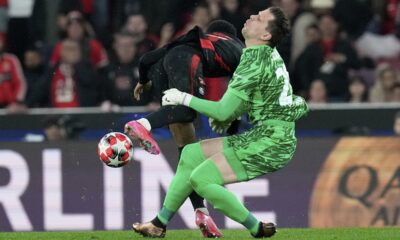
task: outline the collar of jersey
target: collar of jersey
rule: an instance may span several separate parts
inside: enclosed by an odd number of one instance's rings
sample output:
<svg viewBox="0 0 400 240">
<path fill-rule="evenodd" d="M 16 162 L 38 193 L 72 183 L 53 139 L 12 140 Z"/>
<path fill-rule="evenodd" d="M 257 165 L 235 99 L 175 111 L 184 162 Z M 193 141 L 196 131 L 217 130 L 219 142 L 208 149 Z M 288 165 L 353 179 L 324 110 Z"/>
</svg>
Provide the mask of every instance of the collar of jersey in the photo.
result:
<svg viewBox="0 0 400 240">
<path fill-rule="evenodd" d="M 255 45 L 250 47 L 244 48 L 244 51 L 250 50 L 261 49 L 271 49 L 273 48 L 268 45 Z"/>
</svg>

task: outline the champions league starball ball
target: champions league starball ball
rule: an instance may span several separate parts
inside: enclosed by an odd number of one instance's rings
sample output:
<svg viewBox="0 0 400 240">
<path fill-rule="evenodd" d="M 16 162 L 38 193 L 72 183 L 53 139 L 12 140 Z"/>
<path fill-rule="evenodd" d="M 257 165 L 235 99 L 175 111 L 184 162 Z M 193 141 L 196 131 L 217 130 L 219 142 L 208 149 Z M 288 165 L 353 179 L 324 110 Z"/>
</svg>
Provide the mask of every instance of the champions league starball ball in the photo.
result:
<svg viewBox="0 0 400 240">
<path fill-rule="evenodd" d="M 133 147 L 132 142 L 129 137 L 124 134 L 117 132 L 111 132 L 102 137 L 98 144 L 98 155 L 101 161 L 105 164 L 110 167 L 115 167 L 113 168 L 121 167 L 129 163 L 133 158 Z"/>
</svg>

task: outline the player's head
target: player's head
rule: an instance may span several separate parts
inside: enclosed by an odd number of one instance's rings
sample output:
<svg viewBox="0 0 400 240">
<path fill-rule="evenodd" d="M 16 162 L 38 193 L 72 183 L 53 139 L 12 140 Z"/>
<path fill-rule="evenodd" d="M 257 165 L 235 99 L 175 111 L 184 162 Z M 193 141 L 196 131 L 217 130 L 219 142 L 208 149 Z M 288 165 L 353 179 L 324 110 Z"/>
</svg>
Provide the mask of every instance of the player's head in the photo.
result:
<svg viewBox="0 0 400 240">
<path fill-rule="evenodd" d="M 224 20 L 213 20 L 209 25 L 206 32 L 209 33 L 219 32 L 227 34 L 233 36 L 237 36 L 237 32 L 234 26 L 230 23 Z"/>
<path fill-rule="evenodd" d="M 264 43 L 272 47 L 275 47 L 289 32 L 289 22 L 283 11 L 278 7 L 271 7 L 267 9 L 260 12 L 256 15 L 251 15 L 249 19 L 246 22 L 242 30 L 242 33 L 247 43 L 253 43 L 260 44 Z"/>
</svg>

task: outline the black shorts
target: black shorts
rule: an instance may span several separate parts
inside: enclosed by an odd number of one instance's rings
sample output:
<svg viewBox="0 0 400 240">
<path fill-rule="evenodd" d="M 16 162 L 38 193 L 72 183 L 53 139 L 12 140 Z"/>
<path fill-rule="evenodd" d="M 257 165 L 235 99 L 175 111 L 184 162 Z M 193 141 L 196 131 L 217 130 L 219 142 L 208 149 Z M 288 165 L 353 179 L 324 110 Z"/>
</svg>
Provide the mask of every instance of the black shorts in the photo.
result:
<svg viewBox="0 0 400 240">
<path fill-rule="evenodd" d="M 200 52 L 194 48 L 186 45 L 181 45 L 175 47 L 168 51 L 164 58 L 163 63 L 163 67 L 166 74 L 168 78 L 168 88 L 176 88 L 181 91 L 186 92 L 198 97 L 203 98 L 205 93 L 205 85 L 203 73 L 203 69 L 202 56 Z"/>
</svg>

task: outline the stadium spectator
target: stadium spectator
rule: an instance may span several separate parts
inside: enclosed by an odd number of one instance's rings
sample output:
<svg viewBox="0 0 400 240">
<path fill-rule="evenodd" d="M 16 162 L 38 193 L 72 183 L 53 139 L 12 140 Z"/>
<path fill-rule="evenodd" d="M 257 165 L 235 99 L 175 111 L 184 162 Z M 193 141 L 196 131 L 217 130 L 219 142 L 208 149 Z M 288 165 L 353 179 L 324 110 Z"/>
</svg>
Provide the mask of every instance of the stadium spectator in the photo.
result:
<svg viewBox="0 0 400 240">
<path fill-rule="evenodd" d="M 390 65 L 386 64 L 379 64 L 376 70 L 376 79 L 370 93 L 370 101 L 373 102 L 389 102 L 393 100 L 393 88 L 398 80 L 397 79 L 397 75 L 396 70 L 391 67 Z"/>
<path fill-rule="evenodd" d="M 400 2 L 399 2 L 395 0 L 384 0 L 382 1 L 376 1 L 375 5 L 378 9 L 379 18 L 376 18 L 376 23 L 378 27 L 377 29 L 379 34 L 392 34 L 397 32 L 399 27 L 400 21 L 399 23 L 400 13 Z"/>
<path fill-rule="evenodd" d="M 148 32 L 148 27 L 147 22 L 145 18 L 142 14 L 136 13 L 137 14 L 132 14 L 128 17 L 124 27 L 123 26 L 123 31 L 126 31 L 130 33 L 134 38 L 135 43 L 137 47 L 137 51 L 138 57 L 140 57 L 145 53 L 155 49 L 158 45 L 158 38 Z"/>
<path fill-rule="evenodd" d="M 241 11 L 240 1 L 238 0 L 223 0 L 221 4 L 221 11 L 220 15 L 221 19 L 223 19 L 233 24 L 235 27 L 238 33 L 238 37 L 242 40 L 243 40 L 243 36 L 240 32 L 241 29 L 246 20 L 245 16 Z"/>
<path fill-rule="evenodd" d="M 316 79 L 318 80 L 315 80 L 311 83 L 309 93 L 308 103 L 327 103 L 328 101 L 327 92 L 325 84 L 322 80 Z"/>
<path fill-rule="evenodd" d="M 20 62 L 16 56 L 12 54 L 4 52 L 4 47 L 5 41 L 4 36 L 0 38 L 0 108 L 6 107 L 10 113 L 16 113 L 25 111 L 25 106 L 24 101 L 27 87 L 25 77 L 24 77 Z"/>
<path fill-rule="evenodd" d="M 51 116 L 45 119 L 44 124 L 44 137 L 46 141 L 58 141 L 76 139 L 78 138 L 81 131 L 85 129 L 85 127 L 83 123 L 77 119 L 72 117 L 68 115 L 61 116 Z"/>
<path fill-rule="evenodd" d="M 4 38 L 7 32 L 8 18 L 8 0 L 0 0 L 0 37 L 2 37 Z"/>
<path fill-rule="evenodd" d="M 196 6 L 193 10 L 191 15 L 191 19 L 183 26 L 183 28 L 176 33 L 175 38 L 177 38 L 185 34 L 195 26 L 199 26 L 201 30 L 205 31 L 210 21 L 212 20 L 210 15 L 210 11 L 207 4 L 205 3 L 201 3 Z"/>
<path fill-rule="evenodd" d="M 143 106 L 149 104 L 152 99 L 151 92 L 148 91 L 144 92 L 139 101 L 134 101 L 132 94 L 132 90 L 139 81 L 138 60 L 136 56 L 136 47 L 134 43 L 134 38 L 129 32 L 120 32 L 115 34 L 113 47 L 115 54 L 115 59 L 112 59 L 110 63 L 106 68 L 105 74 L 103 74 L 102 92 L 103 96 L 103 100 L 102 107 L 104 111 L 110 111 L 113 109 L 118 109 L 119 106 Z"/>
<path fill-rule="evenodd" d="M 308 26 L 306 30 L 306 37 L 307 45 L 304 51 L 300 54 L 295 63 L 293 69 L 291 73 L 293 78 L 292 81 L 294 91 L 301 96 L 306 97 L 307 95 L 310 83 L 307 81 L 313 76 L 317 76 L 319 67 L 318 68 L 319 63 L 318 61 L 306 62 L 312 59 L 317 60 L 310 55 L 314 54 L 313 49 L 317 43 L 321 40 L 321 34 L 318 25 L 314 24 Z"/>
<path fill-rule="evenodd" d="M 169 22 L 166 22 L 162 27 L 160 33 L 160 39 L 158 43 L 158 48 L 161 48 L 171 42 L 173 39 L 175 31 L 175 27 L 173 23 Z"/>
<path fill-rule="evenodd" d="M 56 116 L 51 116 L 46 119 L 44 123 L 44 127 L 43 129 L 46 142 L 47 141 L 55 141 L 66 140 L 67 138 L 66 134 L 66 130 L 61 121 L 60 122 L 60 117 Z"/>
<path fill-rule="evenodd" d="M 352 103 L 356 103 L 367 102 L 368 100 L 368 88 L 365 82 L 361 76 L 355 76 L 350 79 L 349 90 L 348 89 L 349 93 L 348 102 Z"/>
<path fill-rule="evenodd" d="M 287 66 L 291 69 L 296 60 L 306 47 L 308 42 L 307 43 L 307 38 L 306 31 L 309 26 L 317 21 L 316 17 L 310 12 L 304 11 L 301 6 L 300 0 L 277 0 L 276 5 L 280 7 L 285 13 L 288 17 L 290 21 L 291 27 L 291 31 L 288 37 L 278 46 L 278 50 L 284 59 Z"/>
<path fill-rule="evenodd" d="M 336 0 L 335 4 L 332 11 L 332 14 L 344 31 L 351 39 L 355 39 L 359 37 L 365 30 L 368 24 L 372 19 L 373 15 L 372 10 L 368 5 L 367 1 L 353 0 Z"/>
<path fill-rule="evenodd" d="M 207 0 L 208 8 L 209 12 L 209 16 L 210 20 L 215 19 L 219 19 L 220 17 L 221 12 L 221 8 L 220 6 L 221 0 Z"/>
<path fill-rule="evenodd" d="M 339 37 L 338 34 L 338 25 L 331 15 L 323 15 L 319 21 L 319 29 L 321 33 L 321 40 L 310 45 L 303 53 L 300 63 L 296 64 L 295 72 L 297 73 L 297 78 L 302 84 L 303 88 L 308 86 L 313 79 L 319 78 L 325 82 L 330 100 L 335 101 L 344 101 L 348 87 L 348 71 L 351 69 L 356 69 L 360 67 L 360 63 L 356 52 L 348 41 Z"/>
<path fill-rule="evenodd" d="M 108 58 L 106 52 L 101 43 L 91 37 L 95 33 L 91 33 L 88 29 L 88 24 L 83 17 L 82 14 L 76 11 L 68 13 L 67 19 L 66 34 L 66 39 L 74 40 L 80 43 L 82 52 L 82 59 L 89 62 L 98 69 L 104 67 L 108 64 Z M 62 43 L 61 41 L 56 44 L 53 50 L 51 58 L 51 64 L 56 65 L 60 61 L 61 53 L 61 47 Z"/>
<path fill-rule="evenodd" d="M 321 37 L 321 33 L 319 29 L 318 25 L 314 24 L 312 24 L 308 26 L 305 31 L 306 33 L 306 44 L 308 45 L 312 43 L 314 43 L 320 41 Z"/>
<path fill-rule="evenodd" d="M 46 65 L 39 49 L 34 47 L 33 47 L 24 52 L 24 74 L 26 78 L 28 87 L 27 91 L 26 100 L 27 105 L 31 107 L 38 107 L 43 106 L 43 103 L 35 102 L 37 103 L 31 101 L 35 91 L 40 91 L 40 89 L 36 89 L 40 86 L 40 81 L 46 72 Z"/>
<path fill-rule="evenodd" d="M 75 107 L 84 107 L 97 105 L 98 99 L 98 82 L 93 67 L 85 61 L 82 61 L 82 54 L 79 42 L 67 39 L 61 43 L 61 58 L 59 64 L 51 68 L 41 81 L 40 85 L 32 98 L 32 102 L 45 102 L 49 105 L 56 108 Z"/>
<path fill-rule="evenodd" d="M 398 82 L 397 81 L 393 87 L 393 96 L 392 101 L 395 102 L 400 102 L 400 83 Z"/>
</svg>

